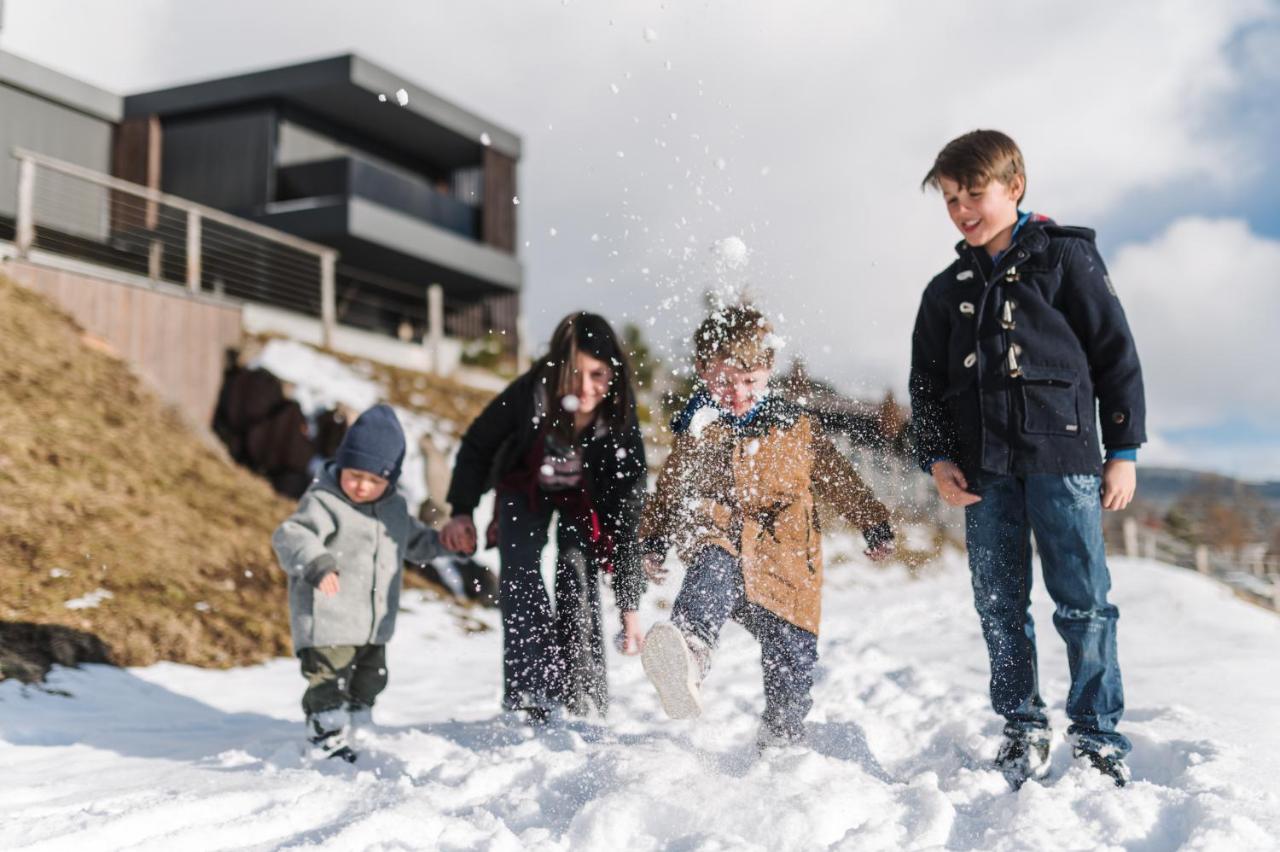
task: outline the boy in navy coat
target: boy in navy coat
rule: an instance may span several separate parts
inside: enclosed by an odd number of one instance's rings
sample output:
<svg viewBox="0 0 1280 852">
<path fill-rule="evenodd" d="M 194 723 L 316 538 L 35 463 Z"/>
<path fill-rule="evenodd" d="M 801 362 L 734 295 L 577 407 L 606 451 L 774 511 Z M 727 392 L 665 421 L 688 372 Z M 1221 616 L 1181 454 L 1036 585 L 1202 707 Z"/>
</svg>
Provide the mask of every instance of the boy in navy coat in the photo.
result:
<svg viewBox="0 0 1280 852">
<path fill-rule="evenodd" d="M 1117 608 L 1106 600 L 1110 582 L 1103 545 L 1101 511 L 1127 507 L 1136 489 L 1136 450 L 1146 439 L 1142 375 L 1132 335 L 1090 229 L 1058 226 L 1050 218 L 1020 211 L 1027 180 L 1021 152 L 1011 138 L 997 131 L 979 130 L 954 139 L 939 153 L 923 184 L 940 190 L 950 218 L 962 235 L 955 261 L 926 287 L 915 325 L 910 383 L 914 438 L 920 462 L 948 504 L 965 508 L 967 545 L 975 601 L 989 653 L 992 705 L 1007 721 L 996 763 L 1014 786 L 1048 773 L 1050 732 L 1038 686 L 1034 627 L 1029 612 L 1032 531 L 1040 551 L 1045 585 L 1056 606 L 1053 623 L 1067 644 L 1071 686 L 1066 702 L 1073 753 L 1123 786 L 1129 778 L 1124 760 L 1131 743 L 1115 729 L 1124 709 L 1116 639 Z"/>
</svg>

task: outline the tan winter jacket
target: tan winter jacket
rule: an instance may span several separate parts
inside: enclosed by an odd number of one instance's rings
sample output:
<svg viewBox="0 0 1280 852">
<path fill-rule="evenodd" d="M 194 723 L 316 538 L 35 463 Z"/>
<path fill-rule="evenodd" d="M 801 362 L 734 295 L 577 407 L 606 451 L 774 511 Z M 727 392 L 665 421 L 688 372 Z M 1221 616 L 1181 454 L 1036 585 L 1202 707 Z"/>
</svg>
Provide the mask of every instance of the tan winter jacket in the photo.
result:
<svg viewBox="0 0 1280 852">
<path fill-rule="evenodd" d="M 740 558 L 747 598 L 793 624 L 816 634 L 820 620 L 822 573 L 821 527 L 814 495 L 859 527 L 873 545 L 892 538 L 887 512 L 849 463 L 823 435 L 804 409 L 774 398 L 762 400 L 749 424 L 736 425 L 711 405 L 699 406 L 697 397 L 673 423 L 675 442 L 642 515 L 639 532 L 645 552 L 663 554 L 673 545 L 686 565 L 706 546 L 717 546 Z"/>
</svg>

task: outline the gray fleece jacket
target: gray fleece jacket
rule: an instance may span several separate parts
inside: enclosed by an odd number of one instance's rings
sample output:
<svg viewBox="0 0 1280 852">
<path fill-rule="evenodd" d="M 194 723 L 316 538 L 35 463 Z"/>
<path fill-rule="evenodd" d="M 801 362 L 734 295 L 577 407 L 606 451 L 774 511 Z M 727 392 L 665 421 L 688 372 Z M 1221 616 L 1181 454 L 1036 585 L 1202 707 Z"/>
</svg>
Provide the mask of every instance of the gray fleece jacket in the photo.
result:
<svg viewBox="0 0 1280 852">
<path fill-rule="evenodd" d="M 355 505 L 341 492 L 336 471 L 330 464 L 304 494 L 296 511 L 276 529 L 271 542 L 288 580 L 292 640 L 295 651 L 315 646 L 386 644 L 394 631 L 405 561 L 423 564 L 442 553 L 437 533 L 410 515 L 403 497 L 391 490 L 377 501 Z M 330 572 L 338 573 L 340 589 L 332 598 L 325 595 L 315 587 Z"/>
</svg>

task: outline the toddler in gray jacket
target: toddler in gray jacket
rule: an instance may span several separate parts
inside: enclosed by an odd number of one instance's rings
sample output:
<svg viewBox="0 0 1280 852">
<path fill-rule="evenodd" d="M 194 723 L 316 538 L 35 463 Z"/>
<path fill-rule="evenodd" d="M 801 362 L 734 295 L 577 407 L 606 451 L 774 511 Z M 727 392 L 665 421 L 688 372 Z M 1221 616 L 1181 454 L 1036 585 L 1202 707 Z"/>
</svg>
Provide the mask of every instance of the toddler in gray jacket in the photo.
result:
<svg viewBox="0 0 1280 852">
<path fill-rule="evenodd" d="M 356 756 L 347 739 L 352 726 L 368 720 L 373 703 L 388 681 L 385 646 L 393 634 L 405 561 L 423 564 L 443 552 L 436 533 L 411 515 L 404 499 L 393 489 L 405 454 L 405 437 L 392 408 L 379 404 L 363 413 L 348 431 L 333 460 L 305 492 L 296 511 L 275 532 L 271 541 L 288 581 L 292 642 L 308 685 L 302 700 L 310 740 L 324 755 L 354 761 Z"/>
</svg>

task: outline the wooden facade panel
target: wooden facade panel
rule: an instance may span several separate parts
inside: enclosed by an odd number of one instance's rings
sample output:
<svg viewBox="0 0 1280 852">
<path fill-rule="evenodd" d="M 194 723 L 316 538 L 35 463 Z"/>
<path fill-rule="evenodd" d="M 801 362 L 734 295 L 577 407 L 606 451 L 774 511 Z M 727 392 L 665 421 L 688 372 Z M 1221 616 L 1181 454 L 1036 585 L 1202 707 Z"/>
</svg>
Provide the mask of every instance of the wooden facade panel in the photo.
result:
<svg viewBox="0 0 1280 852">
<path fill-rule="evenodd" d="M 90 334 L 107 342 L 162 398 L 179 408 L 196 425 L 207 426 L 211 421 L 220 388 L 226 348 L 239 346 L 242 334 L 240 309 L 82 275 L 13 262 L 0 266 L 0 272 L 47 297 L 64 310 Z"/>
<path fill-rule="evenodd" d="M 514 253 L 517 239 L 516 224 L 516 164 L 515 160 L 494 150 L 487 146 L 484 150 L 483 164 L 482 240 L 486 244 L 509 253 Z"/>
<path fill-rule="evenodd" d="M 160 189 L 162 154 L 161 124 L 157 116 L 126 118 L 116 127 L 112 167 L 112 174 L 116 177 L 154 189 Z M 113 233 L 131 233 L 137 231 L 154 229 L 158 223 L 158 206 L 153 202 L 146 202 L 134 195 L 112 190 L 111 195 L 111 225 Z"/>
</svg>

